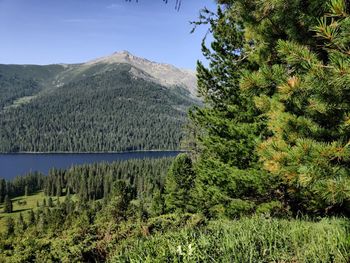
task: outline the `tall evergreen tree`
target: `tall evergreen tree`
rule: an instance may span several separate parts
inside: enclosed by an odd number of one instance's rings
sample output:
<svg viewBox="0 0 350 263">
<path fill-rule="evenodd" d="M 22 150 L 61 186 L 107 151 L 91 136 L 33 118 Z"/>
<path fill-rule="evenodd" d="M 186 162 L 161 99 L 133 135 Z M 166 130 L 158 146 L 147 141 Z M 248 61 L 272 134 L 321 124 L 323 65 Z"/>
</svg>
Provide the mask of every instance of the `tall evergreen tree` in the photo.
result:
<svg viewBox="0 0 350 263">
<path fill-rule="evenodd" d="M 80 201 L 88 201 L 88 189 L 86 175 L 82 174 L 84 175 L 81 175 L 81 184 L 79 192 L 79 195 Z"/>
<path fill-rule="evenodd" d="M 176 211 L 184 212 L 191 209 L 192 199 L 192 191 L 194 186 L 195 174 L 193 170 L 191 158 L 186 154 L 179 154 L 174 161 L 168 173 L 165 186 L 165 191 L 166 193 L 165 198 L 165 202 L 167 210 L 171 212 Z"/>
<path fill-rule="evenodd" d="M 165 211 L 165 203 L 164 196 L 159 189 L 156 189 L 152 197 L 151 207 L 150 208 L 151 216 L 158 216 L 164 213 Z"/>
<path fill-rule="evenodd" d="M 320 18 L 317 25 L 308 29 L 313 33 L 312 38 L 319 42 L 317 46 L 307 43 L 300 43 L 290 40 L 280 40 L 277 44 L 277 54 L 281 62 L 277 65 L 284 74 L 275 78 L 279 83 L 274 94 L 268 98 L 260 96 L 257 100 L 263 107 L 264 113 L 268 120 L 268 125 L 272 135 L 259 146 L 259 153 L 265 169 L 274 175 L 281 177 L 287 186 L 287 194 L 295 210 L 322 213 L 350 213 L 350 84 L 350 15 L 346 0 L 332 0 Z"/>
<path fill-rule="evenodd" d="M 8 236 L 13 234 L 15 230 L 15 223 L 12 217 L 7 217 L 5 223 L 6 233 Z"/>
<path fill-rule="evenodd" d="M 58 178 L 56 188 L 56 196 L 59 197 L 62 195 L 62 187 L 60 178 Z"/>
<path fill-rule="evenodd" d="M 23 217 L 22 213 L 20 213 L 18 218 L 17 225 L 17 229 L 21 231 L 24 231 L 27 227 L 27 225 Z"/>
<path fill-rule="evenodd" d="M 53 207 L 53 201 L 51 195 L 48 199 L 48 202 L 47 203 L 49 208 Z"/>
<path fill-rule="evenodd" d="M 110 214 L 111 217 L 118 222 L 127 219 L 127 212 L 130 202 L 133 198 L 135 194 L 133 189 L 129 184 L 122 180 L 117 180 L 113 185 L 113 190 L 112 194 L 113 197 L 110 202 L 107 209 L 109 211 L 106 213 Z"/>
<path fill-rule="evenodd" d="M 0 203 L 2 203 L 3 202 L 6 195 L 6 183 L 5 179 L 0 179 Z"/>
<path fill-rule="evenodd" d="M 34 225 L 35 223 L 35 215 L 32 209 L 29 211 L 28 218 L 28 225 Z"/>
<path fill-rule="evenodd" d="M 12 200 L 8 197 L 10 196 L 6 195 L 4 201 L 4 213 L 12 213 L 13 211 L 13 207 Z"/>
<path fill-rule="evenodd" d="M 210 214 L 223 213 L 230 216 L 243 204 L 246 211 L 251 211 L 267 202 L 274 201 L 283 202 L 297 210 L 301 208 L 311 211 L 336 208 L 342 210 L 348 203 L 348 183 L 347 144 L 348 140 L 346 123 L 348 112 L 347 92 L 348 34 L 348 3 L 343 0 L 326 1 L 280 0 L 221 0 L 216 14 L 204 9 L 199 23 L 209 23 L 214 40 L 209 48 L 203 43 L 203 53 L 210 62 L 208 68 L 199 63 L 197 68 L 199 93 L 204 99 L 205 107 L 196 109 L 191 112 L 192 127 L 191 134 L 196 142 L 192 144 L 193 155 L 197 174 L 196 189 L 200 207 Z"/>
</svg>

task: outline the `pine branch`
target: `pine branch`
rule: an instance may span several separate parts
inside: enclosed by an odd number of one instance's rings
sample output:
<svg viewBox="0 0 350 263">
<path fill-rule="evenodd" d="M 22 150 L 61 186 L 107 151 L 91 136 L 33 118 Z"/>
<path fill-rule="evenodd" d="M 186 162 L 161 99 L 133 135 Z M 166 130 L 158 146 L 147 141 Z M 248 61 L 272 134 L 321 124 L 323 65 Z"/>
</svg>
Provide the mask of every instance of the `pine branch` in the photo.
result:
<svg viewBox="0 0 350 263">
<path fill-rule="evenodd" d="M 175 10 L 178 11 L 180 10 L 182 4 L 182 0 L 176 0 L 175 5 Z M 169 0 L 161 0 L 166 4 L 167 4 Z M 133 0 L 124 0 L 127 2 L 131 2 Z M 135 0 L 136 2 L 137 4 L 139 0 Z"/>
</svg>

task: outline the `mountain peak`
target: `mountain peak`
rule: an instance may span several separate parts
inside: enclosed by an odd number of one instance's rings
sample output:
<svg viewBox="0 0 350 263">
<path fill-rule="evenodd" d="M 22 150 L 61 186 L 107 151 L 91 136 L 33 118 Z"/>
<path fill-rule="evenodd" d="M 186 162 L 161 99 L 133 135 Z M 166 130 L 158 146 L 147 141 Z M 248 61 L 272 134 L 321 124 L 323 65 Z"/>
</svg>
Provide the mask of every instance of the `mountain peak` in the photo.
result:
<svg viewBox="0 0 350 263">
<path fill-rule="evenodd" d="M 118 51 L 114 52 L 111 56 L 132 56 L 134 55 L 129 52 L 130 51 L 125 50 L 121 50 L 123 51 Z"/>
<path fill-rule="evenodd" d="M 113 53 L 118 54 L 120 53 L 121 54 L 132 54 L 130 52 L 126 50 L 121 50 L 123 51 L 117 51 Z"/>
<path fill-rule="evenodd" d="M 104 63 L 108 64 L 119 63 L 130 63 L 130 60 L 143 60 L 143 59 L 133 55 L 133 54 L 126 50 L 121 50 L 123 51 L 118 51 L 111 54 L 111 55 L 95 59 L 84 64 L 92 65 L 93 64 Z"/>
<path fill-rule="evenodd" d="M 124 50 L 122 51 L 114 52 L 113 54 L 87 62 L 85 65 L 108 64 L 119 64 L 124 63 L 129 64 L 135 68 L 143 71 L 151 76 L 153 80 L 158 82 L 163 85 L 168 86 L 181 86 L 188 89 L 190 93 L 194 96 L 196 95 L 196 77 L 194 71 L 176 68 L 175 66 L 168 64 L 154 62 L 143 58 L 138 57 L 130 53 L 129 51 Z"/>
</svg>

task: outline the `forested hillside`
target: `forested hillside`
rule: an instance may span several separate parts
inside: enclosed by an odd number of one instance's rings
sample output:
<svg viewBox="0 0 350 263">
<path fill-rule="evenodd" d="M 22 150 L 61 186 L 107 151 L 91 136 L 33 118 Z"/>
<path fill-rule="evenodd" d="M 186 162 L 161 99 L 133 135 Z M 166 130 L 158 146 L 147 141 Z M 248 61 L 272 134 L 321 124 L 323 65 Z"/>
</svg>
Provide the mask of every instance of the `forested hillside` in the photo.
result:
<svg viewBox="0 0 350 263">
<path fill-rule="evenodd" d="M 151 80 L 146 73 L 128 64 L 95 64 L 91 66 L 82 65 L 58 66 L 0 66 L 0 124 L 2 128 L 0 132 L 0 152 L 29 152 L 87 152 L 164 149 L 165 150 L 178 149 L 180 140 L 183 136 L 182 127 L 186 119 L 187 108 L 199 102 L 190 97 L 189 91 L 182 87 L 165 87 Z"/>
<path fill-rule="evenodd" d="M 44 66 L 22 65 L 23 66 L 15 65 L 0 65 L 0 108 L 1 112 L 3 109 L 12 105 L 19 99 L 29 97 L 34 95 L 41 91 L 44 87 L 50 86 L 48 80 L 60 72 L 64 69 L 63 67 L 58 65 Z"/>
</svg>

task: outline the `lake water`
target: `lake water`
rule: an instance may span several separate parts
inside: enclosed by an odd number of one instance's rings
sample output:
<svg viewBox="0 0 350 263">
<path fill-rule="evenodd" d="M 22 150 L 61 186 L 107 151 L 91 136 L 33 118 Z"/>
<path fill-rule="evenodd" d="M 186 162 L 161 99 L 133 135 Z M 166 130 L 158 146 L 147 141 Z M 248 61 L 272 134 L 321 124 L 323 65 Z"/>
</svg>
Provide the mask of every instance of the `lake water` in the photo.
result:
<svg viewBox="0 0 350 263">
<path fill-rule="evenodd" d="M 68 168 L 74 165 L 90 164 L 100 162 L 111 162 L 119 160 L 138 159 L 150 158 L 173 157 L 180 153 L 176 151 L 148 151 L 146 152 L 136 152 L 114 153 L 95 153 L 53 154 L 32 154 L 28 153 L 24 154 L 0 154 L 0 178 L 10 179 L 18 175 L 23 175 L 29 172 L 38 171 L 47 174 L 50 169 L 55 168 Z"/>
</svg>

